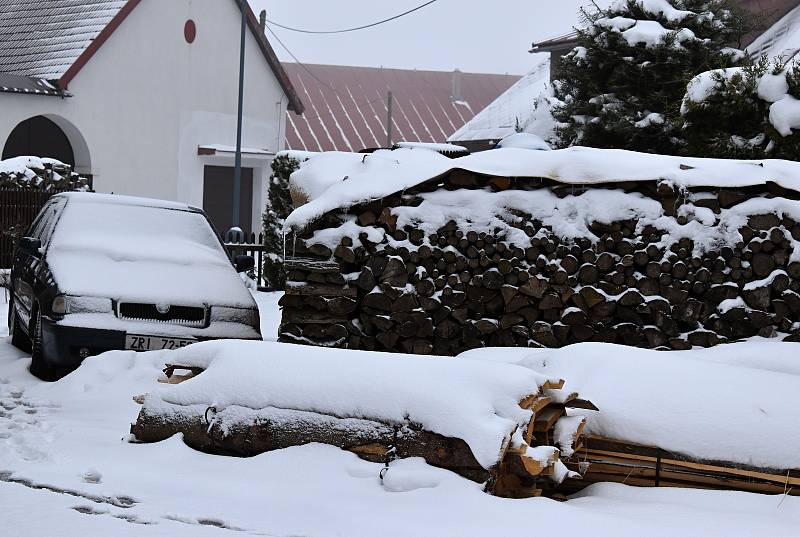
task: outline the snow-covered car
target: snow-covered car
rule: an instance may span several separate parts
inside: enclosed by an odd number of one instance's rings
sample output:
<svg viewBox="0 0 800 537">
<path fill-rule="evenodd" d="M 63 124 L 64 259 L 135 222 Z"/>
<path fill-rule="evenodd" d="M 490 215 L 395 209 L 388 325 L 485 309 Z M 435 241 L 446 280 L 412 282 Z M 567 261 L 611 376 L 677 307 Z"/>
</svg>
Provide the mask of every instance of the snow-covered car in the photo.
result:
<svg viewBox="0 0 800 537">
<path fill-rule="evenodd" d="M 57 378 L 76 368 L 86 357 L 114 349 L 139 351 L 180 348 L 196 341 L 224 338 L 261 339 L 258 309 L 253 297 L 237 272 L 245 272 L 255 265 L 252 257 L 238 256 L 233 264 L 203 211 L 183 204 L 150 199 L 88 193 L 66 193 L 53 196 L 40 212 L 15 252 L 11 276 L 11 299 L 8 320 L 13 345 L 32 354 L 31 372 L 42 378 Z"/>
</svg>

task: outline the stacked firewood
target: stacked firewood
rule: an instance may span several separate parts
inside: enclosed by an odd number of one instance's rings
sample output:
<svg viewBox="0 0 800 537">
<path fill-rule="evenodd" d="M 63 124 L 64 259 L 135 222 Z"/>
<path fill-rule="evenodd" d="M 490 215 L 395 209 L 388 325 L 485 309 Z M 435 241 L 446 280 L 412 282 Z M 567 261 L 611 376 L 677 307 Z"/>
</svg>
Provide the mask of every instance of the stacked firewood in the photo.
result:
<svg viewBox="0 0 800 537">
<path fill-rule="evenodd" d="M 180 433 L 187 445 L 204 452 L 223 455 L 252 456 L 266 452 L 315 442 L 329 444 L 351 452 L 365 460 L 383 464 L 391 471 L 391 461 L 402 458 L 423 457 L 428 464 L 455 472 L 465 478 L 485 485 L 486 491 L 498 496 L 519 498 L 561 493 L 557 485 L 567 478 L 578 479 L 580 474 L 567 468 L 576 466 L 576 453 L 582 446 L 584 418 L 566 417 L 566 409 L 572 407 L 596 409 L 591 403 L 563 391 L 564 380 L 547 380 L 534 393 L 520 401 L 520 406 L 532 412 L 530 422 L 520 430 L 510 430 L 509 439 L 501 448 L 497 462 L 488 469 L 480 465 L 464 439 L 444 436 L 411 422 L 392 423 L 360 418 L 324 414 L 317 411 L 271 407 L 259 410 L 240 407 L 230 407 L 218 410 L 212 406 L 171 404 L 159 399 L 150 402 L 145 394 L 133 397 L 137 403 L 143 405 L 135 423 L 131 425 L 131 433 L 138 442 L 159 442 Z M 165 370 L 166 376 L 160 382 L 175 384 L 189 380 L 203 373 L 202 368 L 169 364 Z"/>
<path fill-rule="evenodd" d="M 51 159 L 43 159 L 27 157 L 19 157 L 0 162 L 0 188 L 33 188 L 43 190 L 85 190 L 89 188 L 88 179 L 74 172 L 71 166 Z"/>
<path fill-rule="evenodd" d="M 558 486 L 561 493 L 571 493 L 597 482 L 616 482 L 634 486 L 655 487 L 681 487 L 726 490 L 734 490 L 772 494 L 800 495 L 800 469 L 779 469 L 761 468 L 724 461 L 706 461 L 655 447 L 596 436 L 587 435 L 573 460 L 567 465 L 582 472 L 581 480 L 568 478 Z"/>
<path fill-rule="evenodd" d="M 456 169 L 447 176 L 382 199 L 326 214 L 300 233 L 286 235 L 288 281 L 279 336 L 281 341 L 372 350 L 450 355 L 481 346 L 532 346 L 557 347 L 589 340 L 651 348 L 684 350 L 754 336 L 799 338 L 800 328 L 800 261 L 792 256 L 800 234 L 800 224 L 786 214 L 752 214 L 738 230 L 742 240 L 697 252 L 693 238 L 670 241 L 666 229 L 632 220 L 589 224 L 593 236 L 566 241 L 530 214 L 518 211 L 504 223 L 521 231 L 529 240 L 512 242 L 505 231 L 473 230 L 468 222 L 451 221 L 429 234 L 412 225 L 397 226 L 397 210 L 418 205 L 424 193 L 442 189 L 548 189 L 560 197 L 579 194 L 587 188 L 540 179 L 485 178 Z M 593 189 L 614 189 L 658 200 L 675 226 L 688 223 L 683 206 L 691 199 L 692 206 L 716 215 L 754 197 L 772 198 L 777 202 L 795 203 L 800 194 L 772 185 L 743 188 L 709 188 L 681 191 L 666 183 L 653 181 L 591 185 Z M 344 222 L 380 232 L 353 236 L 343 232 L 338 245 L 318 241 L 315 233 L 336 231 Z"/>
</svg>

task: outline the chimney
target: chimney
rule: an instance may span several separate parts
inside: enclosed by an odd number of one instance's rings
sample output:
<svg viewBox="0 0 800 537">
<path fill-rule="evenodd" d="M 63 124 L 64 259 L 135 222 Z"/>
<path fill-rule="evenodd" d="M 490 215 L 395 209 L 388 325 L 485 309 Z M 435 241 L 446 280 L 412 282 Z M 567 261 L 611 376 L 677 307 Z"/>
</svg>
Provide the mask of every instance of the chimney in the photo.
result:
<svg viewBox="0 0 800 537">
<path fill-rule="evenodd" d="M 459 69 L 455 69 L 452 74 L 451 85 L 451 99 L 453 102 L 460 101 L 464 100 L 461 93 L 461 72 Z"/>
<path fill-rule="evenodd" d="M 266 24 L 267 14 L 266 10 L 262 10 L 260 13 L 259 19 L 259 23 L 261 30 L 262 33 L 265 33 L 266 29 Z"/>
</svg>

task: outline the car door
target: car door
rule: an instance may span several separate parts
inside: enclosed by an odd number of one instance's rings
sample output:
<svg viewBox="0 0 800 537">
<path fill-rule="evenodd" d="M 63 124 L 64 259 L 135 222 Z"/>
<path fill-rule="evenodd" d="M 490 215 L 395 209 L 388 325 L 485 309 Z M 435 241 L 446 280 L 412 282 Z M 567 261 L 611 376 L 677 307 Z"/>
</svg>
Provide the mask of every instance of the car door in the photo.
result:
<svg viewBox="0 0 800 537">
<path fill-rule="evenodd" d="M 26 332 L 30 324 L 33 307 L 36 301 L 37 283 L 41 281 L 43 272 L 49 272 L 43 257 L 36 257 L 24 252 L 18 248 L 15 254 L 14 265 L 15 269 L 12 276 L 12 283 L 14 294 L 14 305 L 22 326 Z M 47 241 L 52 233 L 60 209 L 63 205 L 63 200 L 57 199 L 51 199 L 43 208 L 25 235 L 25 236 L 39 239 L 42 244 L 41 252 L 45 252 Z"/>
</svg>

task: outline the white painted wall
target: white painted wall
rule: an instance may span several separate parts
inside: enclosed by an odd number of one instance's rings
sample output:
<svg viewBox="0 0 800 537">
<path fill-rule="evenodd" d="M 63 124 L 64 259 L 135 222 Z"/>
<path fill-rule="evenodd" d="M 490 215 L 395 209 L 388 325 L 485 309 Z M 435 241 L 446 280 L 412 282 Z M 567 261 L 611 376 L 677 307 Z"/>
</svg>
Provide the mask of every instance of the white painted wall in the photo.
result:
<svg viewBox="0 0 800 537">
<path fill-rule="evenodd" d="M 0 93 L 0 144 L 4 144 L 14 126 L 35 115 L 47 115 L 69 132 L 79 170 L 94 173 L 96 191 L 169 199 L 202 206 L 203 192 L 203 165 L 211 163 L 196 154 L 198 145 L 213 144 L 235 145 L 240 17 L 237 4 L 231 0 L 142 0 L 72 81 L 68 90 L 75 95 L 69 99 Z M 246 40 L 246 61 L 243 145 L 275 152 L 283 149 L 287 98 L 248 29 Z M 260 218 L 265 202 L 269 165 L 260 160 L 254 167 L 254 229 L 260 229 Z M 187 45 L 182 32 L 187 19 L 195 20 L 198 32 L 194 43 Z M 77 137 L 79 132 L 85 141 L 89 156 L 83 155 Z M 232 161 L 212 164 L 233 166 Z"/>
</svg>

